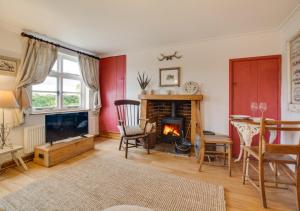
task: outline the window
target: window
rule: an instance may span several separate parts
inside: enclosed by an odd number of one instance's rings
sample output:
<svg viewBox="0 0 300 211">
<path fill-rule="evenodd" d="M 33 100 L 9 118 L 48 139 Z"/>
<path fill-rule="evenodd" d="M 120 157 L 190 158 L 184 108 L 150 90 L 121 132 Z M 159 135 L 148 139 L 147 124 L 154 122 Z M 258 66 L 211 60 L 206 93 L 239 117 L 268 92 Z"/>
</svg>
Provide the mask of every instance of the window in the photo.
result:
<svg viewBox="0 0 300 211">
<path fill-rule="evenodd" d="M 53 66 L 51 72 L 43 83 L 36 85 L 32 85 L 32 105 L 33 111 L 58 110 L 67 110 L 82 109 L 85 107 L 86 97 L 86 88 L 83 82 L 80 72 L 78 58 L 74 56 L 67 55 L 59 52 L 57 60 Z"/>
</svg>

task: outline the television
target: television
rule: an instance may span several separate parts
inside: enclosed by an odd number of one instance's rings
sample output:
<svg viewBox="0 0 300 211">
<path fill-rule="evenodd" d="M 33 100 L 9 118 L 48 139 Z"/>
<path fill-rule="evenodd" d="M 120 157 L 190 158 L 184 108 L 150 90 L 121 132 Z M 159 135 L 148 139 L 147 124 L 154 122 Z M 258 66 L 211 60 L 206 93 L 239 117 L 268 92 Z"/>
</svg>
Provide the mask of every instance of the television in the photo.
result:
<svg viewBox="0 0 300 211">
<path fill-rule="evenodd" d="M 88 112 L 80 112 L 76 113 L 71 113 L 55 114 L 47 115 L 45 116 L 46 134 L 46 142 L 52 144 L 53 142 L 62 140 L 74 137 L 81 136 L 88 134 Z"/>
</svg>

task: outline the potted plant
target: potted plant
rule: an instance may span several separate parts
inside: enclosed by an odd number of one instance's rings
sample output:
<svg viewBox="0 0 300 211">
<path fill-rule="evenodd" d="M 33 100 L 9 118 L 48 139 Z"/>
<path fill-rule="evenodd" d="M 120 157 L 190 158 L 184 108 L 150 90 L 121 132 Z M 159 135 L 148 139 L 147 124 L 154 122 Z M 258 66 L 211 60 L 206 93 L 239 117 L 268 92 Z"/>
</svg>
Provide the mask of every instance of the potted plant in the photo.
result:
<svg viewBox="0 0 300 211">
<path fill-rule="evenodd" d="M 137 79 L 140 86 L 142 90 L 141 93 L 142 95 L 146 94 L 146 90 L 145 90 L 146 88 L 149 84 L 151 80 L 147 75 L 146 76 L 144 72 L 142 75 L 139 73 L 138 72 L 138 76 Z"/>
</svg>

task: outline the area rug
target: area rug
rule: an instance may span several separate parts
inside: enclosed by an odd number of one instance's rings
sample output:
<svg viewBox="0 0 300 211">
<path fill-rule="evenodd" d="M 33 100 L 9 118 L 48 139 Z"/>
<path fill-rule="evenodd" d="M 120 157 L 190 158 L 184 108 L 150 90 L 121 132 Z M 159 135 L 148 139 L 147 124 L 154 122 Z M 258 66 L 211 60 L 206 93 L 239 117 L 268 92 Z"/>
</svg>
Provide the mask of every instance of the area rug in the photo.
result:
<svg viewBox="0 0 300 211">
<path fill-rule="evenodd" d="M 198 182 L 161 172 L 151 167 L 118 157 L 104 158 L 99 156 L 83 161 L 79 164 L 59 171 L 50 176 L 38 181 L 34 182 L 18 191 L 4 197 L 0 199 L 0 209 L 9 210 L 93 210 L 100 210 L 118 205 L 134 205 L 155 210 L 187 210 L 210 211 L 222 211 L 226 210 L 223 187 L 217 185 Z"/>
</svg>

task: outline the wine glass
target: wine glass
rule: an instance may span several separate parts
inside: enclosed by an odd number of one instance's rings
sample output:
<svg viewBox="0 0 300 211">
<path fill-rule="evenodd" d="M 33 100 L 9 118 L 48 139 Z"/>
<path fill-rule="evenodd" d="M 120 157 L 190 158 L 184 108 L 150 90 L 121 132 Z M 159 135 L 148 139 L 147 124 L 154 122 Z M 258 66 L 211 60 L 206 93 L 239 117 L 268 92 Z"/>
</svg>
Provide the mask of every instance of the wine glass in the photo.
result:
<svg viewBox="0 0 300 211">
<path fill-rule="evenodd" d="M 252 115 L 255 116 L 255 114 L 258 109 L 258 103 L 256 102 L 252 102 L 250 107 L 252 112 Z"/>
<path fill-rule="evenodd" d="M 261 112 L 263 117 L 264 112 L 267 110 L 267 103 L 263 102 L 262 101 L 259 105 L 259 109 Z"/>
</svg>

